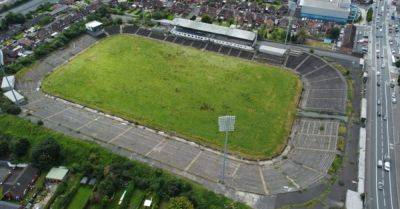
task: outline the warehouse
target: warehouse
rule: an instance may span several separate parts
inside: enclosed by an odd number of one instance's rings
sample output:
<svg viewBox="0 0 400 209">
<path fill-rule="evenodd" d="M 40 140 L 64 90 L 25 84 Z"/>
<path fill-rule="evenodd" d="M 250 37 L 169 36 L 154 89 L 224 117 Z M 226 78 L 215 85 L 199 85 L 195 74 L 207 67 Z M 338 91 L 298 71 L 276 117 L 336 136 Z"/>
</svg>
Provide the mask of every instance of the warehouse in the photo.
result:
<svg viewBox="0 0 400 209">
<path fill-rule="evenodd" d="M 301 9 L 300 15 L 304 18 L 315 19 L 340 23 L 344 24 L 357 18 L 358 18 L 359 12 L 358 8 L 351 4 L 351 0 L 300 0 L 299 5 Z"/>
<path fill-rule="evenodd" d="M 221 45 L 247 50 L 253 50 L 254 45 L 257 40 L 257 34 L 253 32 L 234 28 L 225 27 L 217 25 L 194 21 L 186 19 L 180 18 L 176 18 L 171 22 L 174 27 L 170 32 L 175 35 L 202 41 L 209 41 Z"/>
</svg>

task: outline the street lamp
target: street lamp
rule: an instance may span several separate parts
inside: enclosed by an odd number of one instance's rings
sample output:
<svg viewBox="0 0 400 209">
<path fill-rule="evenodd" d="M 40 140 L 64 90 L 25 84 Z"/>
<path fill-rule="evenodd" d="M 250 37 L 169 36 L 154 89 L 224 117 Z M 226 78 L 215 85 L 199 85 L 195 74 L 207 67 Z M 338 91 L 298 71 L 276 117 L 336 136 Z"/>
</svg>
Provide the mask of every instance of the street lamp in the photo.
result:
<svg viewBox="0 0 400 209">
<path fill-rule="evenodd" d="M 221 132 L 225 132 L 225 138 L 224 147 L 223 160 L 222 169 L 221 182 L 224 183 L 225 173 L 226 156 L 227 148 L 228 136 L 228 132 L 230 132 L 234 131 L 234 127 L 236 116 L 220 116 L 219 118 L 218 116 L 218 121 L 219 131 Z"/>
<path fill-rule="evenodd" d="M 18 107 L 18 101 L 15 94 L 13 86 L 11 86 L 10 82 L 5 72 L 4 67 L 4 58 L 2 50 L 0 48 L 0 68 L 9 87 L 11 87 L 11 92 L 15 100 L 15 103 Z M 15 83 L 14 84 L 15 86 Z"/>
</svg>

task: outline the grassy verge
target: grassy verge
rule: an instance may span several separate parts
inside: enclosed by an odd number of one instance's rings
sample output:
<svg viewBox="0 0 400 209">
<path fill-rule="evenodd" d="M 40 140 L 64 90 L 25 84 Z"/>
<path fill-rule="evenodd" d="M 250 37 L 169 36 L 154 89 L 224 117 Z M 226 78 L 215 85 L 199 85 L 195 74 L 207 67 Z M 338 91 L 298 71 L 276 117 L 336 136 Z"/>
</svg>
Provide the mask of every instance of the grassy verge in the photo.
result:
<svg viewBox="0 0 400 209">
<path fill-rule="evenodd" d="M 53 73 L 45 79 L 42 86 L 44 91 L 57 96 L 158 129 L 168 131 L 173 134 L 178 135 L 217 149 L 222 147 L 224 136 L 217 131 L 217 116 L 229 114 L 236 115 L 235 131 L 230 138 L 229 147 L 230 151 L 248 158 L 269 158 L 280 153 L 285 146 L 295 114 L 297 104 L 301 91 L 301 83 L 297 76 L 290 72 L 273 67 L 247 61 L 178 45 L 156 41 L 134 36 L 120 35 L 104 39 Z"/>
<path fill-rule="evenodd" d="M 71 202 L 68 206 L 67 209 L 83 209 L 89 199 L 92 192 L 92 188 L 88 186 L 81 186 L 73 198 Z"/>
<path fill-rule="evenodd" d="M 135 209 L 140 207 L 145 197 L 145 192 L 144 192 L 141 190 L 135 190 L 133 193 L 133 194 L 130 201 L 129 208 L 131 208 Z"/>
</svg>

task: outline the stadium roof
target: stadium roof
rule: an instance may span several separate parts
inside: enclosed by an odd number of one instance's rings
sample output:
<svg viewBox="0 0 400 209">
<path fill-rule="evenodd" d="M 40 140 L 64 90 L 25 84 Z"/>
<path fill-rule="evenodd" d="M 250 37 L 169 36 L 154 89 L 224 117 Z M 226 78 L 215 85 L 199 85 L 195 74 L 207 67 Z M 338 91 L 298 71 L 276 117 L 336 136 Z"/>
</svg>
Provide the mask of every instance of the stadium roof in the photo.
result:
<svg viewBox="0 0 400 209">
<path fill-rule="evenodd" d="M 256 37 L 256 33 L 249 31 L 238 29 L 225 27 L 207 23 L 199 22 L 181 18 L 174 18 L 173 21 L 173 25 L 191 29 L 218 34 L 236 38 L 250 41 L 254 41 Z"/>
<path fill-rule="evenodd" d="M 351 2 L 350 0 L 300 0 L 299 4 L 300 6 L 304 6 L 316 8 L 320 8 L 330 10 L 338 10 L 336 11 L 350 10 L 350 6 Z"/>
</svg>

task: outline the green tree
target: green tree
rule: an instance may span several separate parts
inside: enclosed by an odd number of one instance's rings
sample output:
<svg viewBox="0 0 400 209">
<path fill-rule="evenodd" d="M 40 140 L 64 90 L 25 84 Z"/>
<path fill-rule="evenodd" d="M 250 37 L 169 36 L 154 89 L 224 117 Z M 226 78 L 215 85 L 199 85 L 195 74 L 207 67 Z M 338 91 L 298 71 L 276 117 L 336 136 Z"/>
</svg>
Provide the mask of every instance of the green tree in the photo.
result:
<svg viewBox="0 0 400 209">
<path fill-rule="evenodd" d="M 307 36 L 307 31 L 303 28 L 301 28 L 297 33 L 294 38 L 295 43 L 300 44 L 304 44 L 306 40 Z"/>
<path fill-rule="evenodd" d="M 327 31 L 327 36 L 332 39 L 337 39 L 339 37 L 340 33 L 340 28 L 336 27 L 334 27 L 330 29 Z"/>
<path fill-rule="evenodd" d="M 25 138 L 22 138 L 18 140 L 12 145 L 12 150 L 13 154 L 14 154 L 18 157 L 25 156 L 28 151 L 30 147 L 30 145 L 29 141 Z"/>
<path fill-rule="evenodd" d="M 400 75 L 398 75 L 398 77 L 397 82 L 400 87 Z"/>
<path fill-rule="evenodd" d="M 213 21 L 211 17 L 208 15 L 206 14 L 202 16 L 201 21 L 202 22 L 206 23 L 210 23 L 210 25 Z"/>
<path fill-rule="evenodd" d="M 368 9 L 367 14 L 366 20 L 369 22 L 373 21 L 372 20 L 373 15 L 373 11 L 372 7 Z"/>
<path fill-rule="evenodd" d="M 0 157 L 4 157 L 8 155 L 9 153 L 9 143 L 6 141 L 0 141 Z"/>
<path fill-rule="evenodd" d="M 31 155 L 31 161 L 34 165 L 40 169 L 48 169 L 54 166 L 58 163 L 61 158 L 61 152 L 60 154 L 61 149 L 59 144 L 53 139 L 52 138 L 48 138 L 39 143 L 35 146 L 33 147 Z"/>
<path fill-rule="evenodd" d="M 168 209 L 194 209 L 194 207 L 193 205 L 187 198 L 182 196 L 183 197 L 179 197 L 171 198 L 170 201 L 168 205 Z"/>
<path fill-rule="evenodd" d="M 396 61 L 395 64 L 396 67 L 400 67 L 400 59 Z"/>
</svg>

